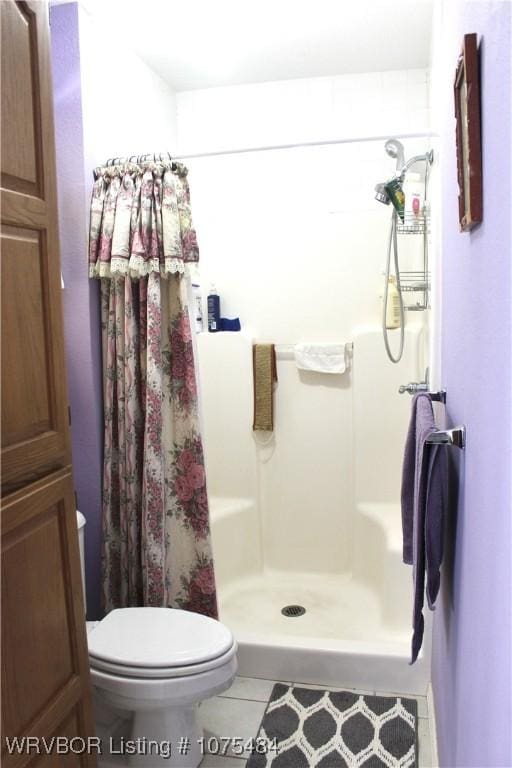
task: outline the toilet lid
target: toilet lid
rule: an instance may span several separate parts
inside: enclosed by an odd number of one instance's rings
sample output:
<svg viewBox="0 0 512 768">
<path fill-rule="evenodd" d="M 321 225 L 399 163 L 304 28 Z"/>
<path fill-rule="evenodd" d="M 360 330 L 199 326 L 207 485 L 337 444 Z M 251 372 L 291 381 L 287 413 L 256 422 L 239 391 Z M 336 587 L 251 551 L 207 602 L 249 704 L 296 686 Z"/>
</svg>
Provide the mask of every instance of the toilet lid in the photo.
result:
<svg viewBox="0 0 512 768">
<path fill-rule="evenodd" d="M 103 619 L 88 636 L 89 653 L 91 657 L 120 665 L 151 668 L 178 667 L 197 664 L 219 657 L 233 646 L 234 640 L 228 628 L 218 621 L 202 615 L 182 610 L 163 608 L 142 607 L 144 608 L 126 608 L 114 610 Z"/>
</svg>

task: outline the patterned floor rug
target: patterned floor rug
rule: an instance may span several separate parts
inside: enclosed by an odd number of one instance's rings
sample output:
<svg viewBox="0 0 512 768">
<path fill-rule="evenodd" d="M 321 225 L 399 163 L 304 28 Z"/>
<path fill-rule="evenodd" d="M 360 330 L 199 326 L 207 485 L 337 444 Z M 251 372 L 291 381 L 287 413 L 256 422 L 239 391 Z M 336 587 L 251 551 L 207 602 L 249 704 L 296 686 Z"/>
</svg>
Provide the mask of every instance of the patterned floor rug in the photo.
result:
<svg viewBox="0 0 512 768">
<path fill-rule="evenodd" d="M 248 768 L 417 768 L 417 702 L 411 699 L 357 694 L 346 691 L 333 692 L 275 684 L 254 746 L 263 752 L 253 752 L 247 763 Z"/>
</svg>

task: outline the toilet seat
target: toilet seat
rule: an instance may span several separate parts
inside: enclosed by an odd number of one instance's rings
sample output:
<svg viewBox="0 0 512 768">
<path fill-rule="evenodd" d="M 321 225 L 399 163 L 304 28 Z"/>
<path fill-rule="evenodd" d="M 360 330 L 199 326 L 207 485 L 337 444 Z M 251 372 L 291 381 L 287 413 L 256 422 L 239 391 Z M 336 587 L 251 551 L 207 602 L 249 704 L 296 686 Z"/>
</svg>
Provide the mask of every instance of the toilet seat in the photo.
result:
<svg viewBox="0 0 512 768">
<path fill-rule="evenodd" d="M 117 609 L 108 614 L 88 635 L 90 667 L 120 677 L 143 678 L 163 678 L 182 677 L 202 673 L 223 664 L 236 653 L 236 645 L 229 629 L 214 619 L 190 612 L 176 609 L 144 607 Z"/>
<path fill-rule="evenodd" d="M 138 666 L 117 664 L 99 659 L 90 657 L 90 663 L 91 671 L 100 671 L 121 678 L 131 678 L 148 680 L 153 679 L 167 679 L 179 677 L 185 677 L 195 675 L 215 669 L 229 661 L 236 653 L 237 647 L 235 642 L 228 650 L 228 651 L 220 656 L 208 661 L 182 667 L 178 666 L 166 667 L 144 667 Z"/>
</svg>

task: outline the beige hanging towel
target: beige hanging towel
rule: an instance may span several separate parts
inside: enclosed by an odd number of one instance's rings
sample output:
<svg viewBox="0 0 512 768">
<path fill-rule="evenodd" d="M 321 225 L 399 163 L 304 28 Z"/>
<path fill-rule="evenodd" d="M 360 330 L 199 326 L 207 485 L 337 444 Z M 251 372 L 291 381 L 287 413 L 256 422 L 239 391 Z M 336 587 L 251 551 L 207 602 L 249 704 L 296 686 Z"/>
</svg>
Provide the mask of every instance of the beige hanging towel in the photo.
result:
<svg viewBox="0 0 512 768">
<path fill-rule="evenodd" d="M 277 372 L 275 350 L 274 344 L 253 344 L 253 372 L 254 394 L 254 412 L 253 431 L 273 431 L 273 396 L 274 384 L 277 380 Z"/>
</svg>

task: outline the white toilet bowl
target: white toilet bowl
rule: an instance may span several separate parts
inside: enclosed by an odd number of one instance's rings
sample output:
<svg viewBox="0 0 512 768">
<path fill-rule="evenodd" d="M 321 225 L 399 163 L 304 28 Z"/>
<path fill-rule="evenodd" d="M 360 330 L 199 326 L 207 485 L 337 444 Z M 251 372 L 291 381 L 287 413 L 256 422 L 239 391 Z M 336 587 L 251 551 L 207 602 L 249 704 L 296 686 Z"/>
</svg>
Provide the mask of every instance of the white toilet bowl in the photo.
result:
<svg viewBox="0 0 512 768">
<path fill-rule="evenodd" d="M 150 768 L 197 768 L 202 758 L 200 739 L 203 732 L 198 722 L 197 711 L 200 702 L 227 689 L 233 680 L 237 670 L 236 643 L 229 629 L 219 622 L 195 613 L 176 609 L 143 607 L 113 610 L 88 635 L 91 676 L 99 709 L 117 713 L 122 717 L 132 717 L 129 733 L 116 748 L 115 758 L 108 754 L 111 744 L 104 739 L 103 759 L 99 763 L 106 765 L 122 764 Z"/>
</svg>

